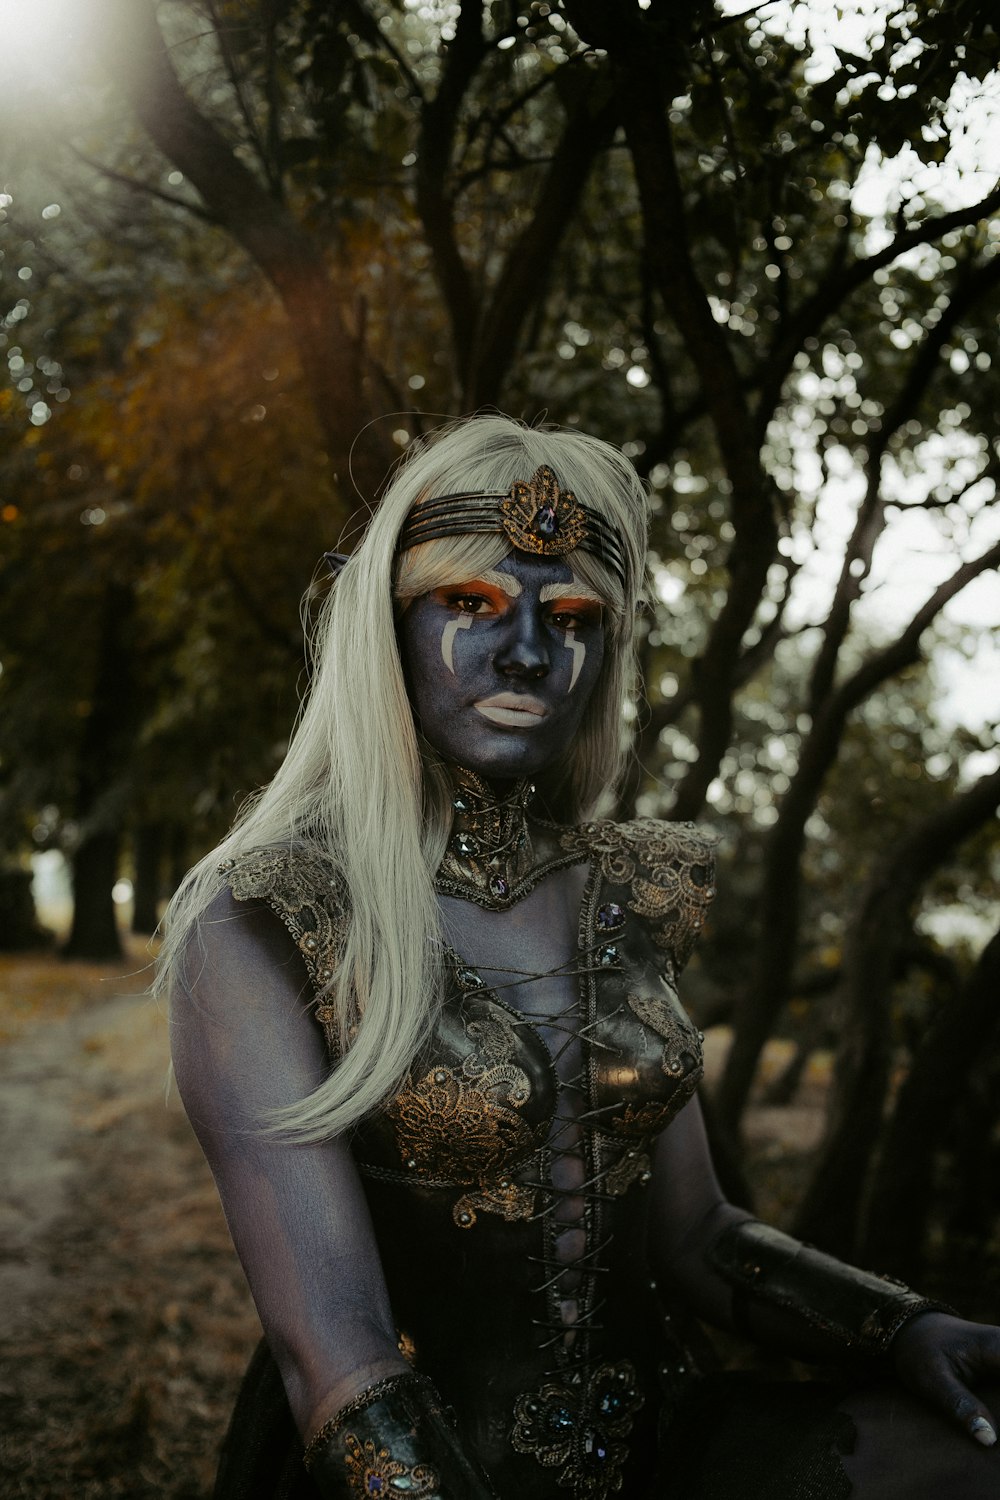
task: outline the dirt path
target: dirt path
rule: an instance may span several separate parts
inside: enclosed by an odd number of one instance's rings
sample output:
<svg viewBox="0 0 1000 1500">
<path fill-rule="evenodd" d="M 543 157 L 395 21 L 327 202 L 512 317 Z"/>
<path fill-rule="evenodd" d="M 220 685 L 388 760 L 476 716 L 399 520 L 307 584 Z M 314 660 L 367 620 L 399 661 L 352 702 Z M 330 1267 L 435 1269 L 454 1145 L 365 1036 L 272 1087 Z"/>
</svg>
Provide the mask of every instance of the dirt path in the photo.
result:
<svg viewBox="0 0 1000 1500">
<path fill-rule="evenodd" d="M 133 1500 L 195 1500 L 210 1489 L 214 1459 L 241 1370 L 259 1333 L 206 1168 L 176 1098 L 164 1104 L 167 1052 L 166 1027 L 160 1008 L 141 992 L 148 976 L 134 972 L 145 961 L 142 954 L 116 971 L 37 958 L 0 959 L 0 1343 L 0 1496 L 31 1500 L 88 1500 L 116 1495 Z"/>
</svg>

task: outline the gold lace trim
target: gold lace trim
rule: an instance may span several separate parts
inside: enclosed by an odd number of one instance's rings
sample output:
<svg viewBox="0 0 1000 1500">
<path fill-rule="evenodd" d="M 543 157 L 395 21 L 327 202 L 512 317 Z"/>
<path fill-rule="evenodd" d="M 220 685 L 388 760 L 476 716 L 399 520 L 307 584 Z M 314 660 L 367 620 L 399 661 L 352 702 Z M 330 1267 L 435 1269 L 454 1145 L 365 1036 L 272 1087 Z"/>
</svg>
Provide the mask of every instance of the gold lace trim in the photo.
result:
<svg viewBox="0 0 1000 1500">
<path fill-rule="evenodd" d="M 339 967 L 350 919 L 350 905 L 346 886 L 328 854 L 305 845 L 293 849 L 262 848 L 222 862 L 218 868 L 238 901 L 260 900 L 266 903 L 286 926 L 302 955 L 318 1001 L 314 1012 L 323 1026 L 332 1054 L 337 1057 L 343 1048 L 338 1009 L 322 999 Z M 348 1025 L 358 1018 L 350 1017 Z"/>
<path fill-rule="evenodd" d="M 632 888 L 626 905 L 638 915 L 654 923 L 653 938 L 657 946 L 673 955 L 678 972 L 690 955 L 714 895 L 714 859 L 711 844 L 692 824 L 641 818 L 625 823 L 597 822 L 566 830 L 560 837 L 561 848 L 593 861 L 608 882 Z"/>
</svg>

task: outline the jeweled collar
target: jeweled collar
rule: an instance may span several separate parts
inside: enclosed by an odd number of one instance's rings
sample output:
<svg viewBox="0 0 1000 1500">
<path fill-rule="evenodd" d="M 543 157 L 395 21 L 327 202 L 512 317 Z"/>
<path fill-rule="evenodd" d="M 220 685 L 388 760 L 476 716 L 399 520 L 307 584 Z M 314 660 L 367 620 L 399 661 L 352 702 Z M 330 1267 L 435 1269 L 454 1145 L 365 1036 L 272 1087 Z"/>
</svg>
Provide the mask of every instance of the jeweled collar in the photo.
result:
<svg viewBox="0 0 1000 1500">
<path fill-rule="evenodd" d="M 463 768 L 451 767 L 453 827 L 437 879 L 439 889 L 468 897 L 481 905 L 500 910 L 510 905 L 520 887 L 534 867 L 536 858 L 526 810 L 536 792 L 534 783 L 520 779 L 499 795 L 483 778 Z"/>
</svg>

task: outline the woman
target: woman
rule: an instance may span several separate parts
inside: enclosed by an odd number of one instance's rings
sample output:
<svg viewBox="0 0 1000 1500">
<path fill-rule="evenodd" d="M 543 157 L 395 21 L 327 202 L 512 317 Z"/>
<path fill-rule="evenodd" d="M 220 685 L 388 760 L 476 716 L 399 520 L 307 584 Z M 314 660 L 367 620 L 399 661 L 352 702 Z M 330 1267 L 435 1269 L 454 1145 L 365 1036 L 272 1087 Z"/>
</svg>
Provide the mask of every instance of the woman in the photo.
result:
<svg viewBox="0 0 1000 1500">
<path fill-rule="evenodd" d="M 590 822 L 622 768 L 633 620 L 643 581 L 646 505 L 636 474 L 618 452 L 591 438 L 483 416 L 457 424 L 411 453 L 333 589 L 316 632 L 316 678 L 283 767 L 217 852 L 195 869 L 171 910 L 164 959 L 171 980 L 174 1059 L 180 1091 L 211 1165 L 271 1351 L 255 1360 L 228 1439 L 216 1495 L 401 1495 L 600 1500 L 607 1496 L 870 1496 L 995 1493 L 999 1477 L 992 1415 L 964 1382 L 1000 1368 L 1000 1332 L 959 1321 L 909 1291 L 806 1250 L 724 1202 L 712 1172 L 695 1094 L 702 1040 L 678 1005 L 675 986 L 713 893 L 709 843 L 688 824 Z M 759 1389 L 696 1375 L 692 1312 L 805 1357 L 890 1364 L 954 1424 L 900 1395 L 807 1385 Z"/>
</svg>

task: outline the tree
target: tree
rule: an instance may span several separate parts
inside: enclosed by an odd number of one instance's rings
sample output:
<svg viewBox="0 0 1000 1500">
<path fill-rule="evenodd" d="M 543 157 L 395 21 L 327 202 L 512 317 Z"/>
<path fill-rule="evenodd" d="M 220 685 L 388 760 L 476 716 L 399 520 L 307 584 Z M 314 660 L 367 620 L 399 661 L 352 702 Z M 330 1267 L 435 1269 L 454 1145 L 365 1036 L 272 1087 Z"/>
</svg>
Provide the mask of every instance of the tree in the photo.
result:
<svg viewBox="0 0 1000 1500">
<path fill-rule="evenodd" d="M 41 295 L 18 322 L 23 344 L 39 318 L 78 338 L 65 296 L 81 263 L 99 285 L 112 273 L 92 247 L 150 231 L 149 275 L 129 284 L 124 312 L 82 356 L 78 397 L 38 428 L 38 459 L 72 439 L 141 545 L 134 557 L 143 712 L 123 770 L 121 820 L 140 827 L 168 820 L 179 805 L 204 845 L 222 821 L 239 759 L 266 776 L 286 725 L 296 626 L 289 607 L 320 548 L 360 525 L 391 456 L 440 412 L 491 402 L 621 439 L 651 484 L 656 592 L 643 630 L 639 760 L 620 809 L 724 819 L 738 829 L 739 964 L 707 946 L 717 1009 L 736 1010 L 736 1038 L 718 1102 L 721 1125 L 735 1142 L 761 1048 L 799 988 L 830 995 L 807 929 L 830 830 L 859 822 L 861 797 L 844 770 L 947 635 L 954 599 L 997 566 L 988 522 L 996 491 L 997 186 L 938 202 L 933 182 L 865 213 L 879 151 L 912 150 L 931 168 L 948 160 L 954 96 L 996 71 L 995 21 L 983 0 L 896 10 L 863 57 L 842 55 L 822 74 L 774 13 L 726 17 L 704 3 L 458 3 L 422 11 L 386 0 L 166 3 L 107 0 L 103 55 L 119 94 L 114 128 L 65 170 L 90 186 L 88 250 L 58 254 L 68 220 L 46 222 L 30 255 L 60 262 L 47 284 L 66 317 L 52 318 Z M 889 622 L 876 613 L 888 563 L 918 514 L 955 555 Z M 925 805 L 888 796 L 894 772 L 875 756 L 864 774 L 898 817 L 885 839 L 903 843 Z M 837 533 L 838 576 L 824 592 L 814 582 L 839 486 L 854 522 Z M 912 742 L 920 793 L 935 791 L 933 703 Z M 824 886 L 837 900 L 838 977 L 848 982 L 848 878 Z M 882 967 L 881 1014 L 910 960 Z M 251 638 L 267 688 L 240 679 Z M 28 715 L 15 655 L 5 701 Z M 100 590 L 89 590 L 87 638 L 97 639 Z M 34 454 L 25 432 L 13 445 L 30 470 Z M 852 817 L 826 816 L 833 789 Z M 47 525 L 40 503 L 27 529 L 39 538 Z M 66 799 L 35 782 L 28 799 Z M 225 726 L 253 726 L 239 748 Z M 321 518 L 303 492 L 324 495 Z M 283 483 L 291 454 L 299 483 Z M 924 890 L 941 877 L 930 860 Z"/>
</svg>

